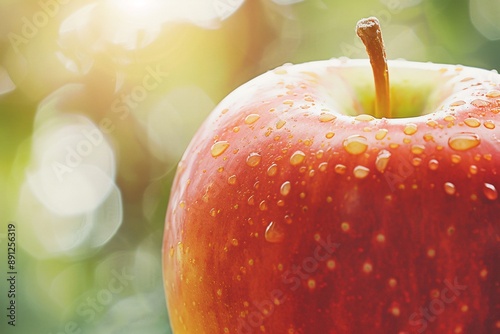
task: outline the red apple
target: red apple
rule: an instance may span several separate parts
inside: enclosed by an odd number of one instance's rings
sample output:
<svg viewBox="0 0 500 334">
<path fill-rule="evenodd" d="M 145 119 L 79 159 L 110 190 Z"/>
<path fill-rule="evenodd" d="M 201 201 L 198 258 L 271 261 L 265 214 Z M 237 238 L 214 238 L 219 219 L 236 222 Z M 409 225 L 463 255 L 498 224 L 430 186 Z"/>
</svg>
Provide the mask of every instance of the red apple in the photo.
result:
<svg viewBox="0 0 500 334">
<path fill-rule="evenodd" d="M 337 59 L 283 66 L 259 76 L 237 89 L 219 104 L 195 136 L 179 165 L 168 208 L 163 253 L 164 281 L 173 333 L 272 333 L 330 333 L 496 333 L 500 332 L 500 150 L 500 76 L 495 72 L 468 67 L 389 60 L 390 90 L 384 50 L 377 21 L 370 19 L 359 24 L 359 32 L 367 46 L 375 77 L 375 86 L 368 60 Z"/>
</svg>

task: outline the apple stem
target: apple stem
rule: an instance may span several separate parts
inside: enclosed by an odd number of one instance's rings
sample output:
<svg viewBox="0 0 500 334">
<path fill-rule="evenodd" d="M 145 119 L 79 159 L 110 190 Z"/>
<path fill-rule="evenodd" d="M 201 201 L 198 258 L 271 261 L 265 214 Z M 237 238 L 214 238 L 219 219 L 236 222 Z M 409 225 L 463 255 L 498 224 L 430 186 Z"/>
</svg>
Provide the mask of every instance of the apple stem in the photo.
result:
<svg viewBox="0 0 500 334">
<path fill-rule="evenodd" d="M 356 32 L 364 44 L 369 57 L 373 73 L 376 93 L 375 117 L 380 118 L 384 117 L 389 118 L 391 117 L 390 101 L 390 95 L 389 74 L 385 49 L 380 26 L 378 19 L 374 17 L 370 17 L 359 20 L 356 26 Z"/>
</svg>

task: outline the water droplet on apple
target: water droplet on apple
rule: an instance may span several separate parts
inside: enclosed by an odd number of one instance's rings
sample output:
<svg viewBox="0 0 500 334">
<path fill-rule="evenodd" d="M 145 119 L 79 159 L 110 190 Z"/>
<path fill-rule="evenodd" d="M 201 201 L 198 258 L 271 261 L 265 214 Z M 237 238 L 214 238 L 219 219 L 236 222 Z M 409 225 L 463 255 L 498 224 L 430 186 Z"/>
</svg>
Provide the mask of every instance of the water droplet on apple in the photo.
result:
<svg viewBox="0 0 500 334">
<path fill-rule="evenodd" d="M 474 105 L 474 106 L 479 108 L 480 107 L 485 107 L 491 104 L 487 101 L 480 99 L 476 99 L 472 101 L 471 104 Z"/>
<path fill-rule="evenodd" d="M 420 166 L 422 162 L 422 159 L 419 157 L 414 157 L 412 160 L 412 165 L 416 167 Z M 416 187 L 416 185 L 413 185 L 413 187 L 415 189 L 414 187 Z"/>
<path fill-rule="evenodd" d="M 466 104 L 466 102 L 462 100 L 457 100 L 459 101 L 455 101 L 450 104 L 450 106 L 454 107 L 456 106 L 460 106 Z"/>
<path fill-rule="evenodd" d="M 320 122 L 329 122 L 335 120 L 337 117 L 334 115 L 330 113 L 321 113 L 319 117 Z"/>
<path fill-rule="evenodd" d="M 429 159 L 428 166 L 430 170 L 437 170 L 439 166 L 439 162 L 435 159 L 431 159 L 430 161 Z"/>
<path fill-rule="evenodd" d="M 379 172 L 384 173 L 385 170 L 389 162 L 391 157 L 391 153 L 389 151 L 385 150 L 381 150 L 378 154 L 376 158 L 375 164 L 376 168 Z"/>
<path fill-rule="evenodd" d="M 371 115 L 365 114 L 361 114 L 355 117 L 356 122 L 357 121 L 364 122 L 369 122 L 374 120 L 376 118 Z"/>
<path fill-rule="evenodd" d="M 416 144 L 412 146 L 411 151 L 413 154 L 418 155 L 422 154 L 425 150 L 425 146 Z"/>
<path fill-rule="evenodd" d="M 489 98 L 495 98 L 500 97 L 500 91 L 498 90 L 491 90 L 493 91 L 489 91 L 485 96 Z"/>
<path fill-rule="evenodd" d="M 478 167 L 475 165 L 471 165 L 469 168 L 469 170 L 470 174 L 474 175 L 477 174 L 478 170 Z"/>
<path fill-rule="evenodd" d="M 416 133 L 418 129 L 417 125 L 413 123 L 410 123 L 406 124 L 403 130 L 403 132 L 407 135 L 412 135 Z"/>
<path fill-rule="evenodd" d="M 244 122 L 249 125 L 255 123 L 260 117 L 260 115 L 258 114 L 250 114 L 246 116 Z"/>
<path fill-rule="evenodd" d="M 281 129 L 286 123 L 286 121 L 280 119 L 280 120 L 277 121 L 276 126 L 277 129 Z"/>
<path fill-rule="evenodd" d="M 454 195 L 456 191 L 456 188 L 454 184 L 450 182 L 446 182 L 444 185 L 444 189 L 446 193 L 446 194 L 450 195 Z"/>
<path fill-rule="evenodd" d="M 321 172 L 325 172 L 327 168 L 328 164 L 327 162 L 324 162 L 320 163 L 318 167 Z"/>
<path fill-rule="evenodd" d="M 425 134 L 424 133 L 423 139 L 427 142 L 433 141 L 434 139 L 433 135 L 429 133 Z"/>
<path fill-rule="evenodd" d="M 492 120 L 488 120 L 484 122 L 484 126 L 488 129 L 494 129 L 495 127 L 495 125 L 493 121 Z"/>
<path fill-rule="evenodd" d="M 359 179 L 363 179 L 365 178 L 369 175 L 370 169 L 364 166 L 357 165 L 353 170 L 353 176 Z"/>
<path fill-rule="evenodd" d="M 336 173 L 341 175 L 344 174 L 345 174 L 346 170 L 346 166 L 341 164 L 337 164 L 334 169 Z"/>
<path fill-rule="evenodd" d="M 304 98 L 305 101 L 308 102 L 314 102 L 314 100 L 310 95 L 306 94 Z"/>
<path fill-rule="evenodd" d="M 280 190 L 281 195 L 286 196 L 290 193 L 291 187 L 291 183 L 288 181 L 286 181 L 281 185 Z"/>
<path fill-rule="evenodd" d="M 250 205 L 254 205 L 255 203 L 254 195 L 252 195 L 247 199 L 247 203 Z"/>
<path fill-rule="evenodd" d="M 444 121 L 452 123 L 453 122 L 456 120 L 456 117 L 452 115 L 448 115 L 444 117 Z"/>
<path fill-rule="evenodd" d="M 435 120 L 434 120 L 430 120 L 426 122 L 426 125 L 430 127 L 434 128 L 439 125 L 438 124 Z"/>
<path fill-rule="evenodd" d="M 270 223 L 267 227 L 265 233 L 265 237 L 266 241 L 273 243 L 279 243 L 283 242 L 284 238 L 284 232 L 280 226 L 276 223 L 274 222 L 270 222 Z"/>
<path fill-rule="evenodd" d="M 267 171 L 267 175 L 273 177 L 271 176 L 275 176 L 277 174 L 278 168 L 277 164 L 272 164 L 268 169 Z"/>
<path fill-rule="evenodd" d="M 215 143 L 214 143 L 211 148 L 211 154 L 213 157 L 217 157 L 224 153 L 230 145 L 227 141 L 219 141 Z"/>
<path fill-rule="evenodd" d="M 481 123 L 480 122 L 478 119 L 474 118 L 470 117 L 472 118 L 466 118 L 464 121 L 465 124 L 470 127 L 474 128 L 479 127 Z"/>
<path fill-rule="evenodd" d="M 250 153 L 246 160 L 247 165 L 251 167 L 255 167 L 256 166 L 260 163 L 261 159 L 261 155 L 259 153 L 253 152 L 251 153 Z"/>
<path fill-rule="evenodd" d="M 333 132 L 327 132 L 325 136 L 327 139 L 330 139 L 334 137 L 335 133 Z"/>
<path fill-rule="evenodd" d="M 343 143 L 343 146 L 346 151 L 347 152 L 354 155 L 358 155 L 363 153 L 367 150 L 368 146 L 368 142 L 366 137 L 359 135 L 353 135 L 346 138 Z"/>
<path fill-rule="evenodd" d="M 296 165 L 300 164 L 304 161 L 305 157 L 305 153 L 299 150 L 295 151 L 290 158 L 290 163 L 295 166 Z"/>
<path fill-rule="evenodd" d="M 388 130 L 386 129 L 379 129 L 376 134 L 375 137 L 377 140 L 381 140 L 385 138 L 388 132 Z"/>
<path fill-rule="evenodd" d="M 268 206 L 265 200 L 261 201 L 259 204 L 259 208 L 261 211 L 265 211 L 268 210 Z"/>
<path fill-rule="evenodd" d="M 483 192 L 487 199 L 491 200 L 495 200 L 498 198 L 498 194 L 497 190 L 494 185 L 487 183 L 485 183 L 483 187 Z"/>
<path fill-rule="evenodd" d="M 461 156 L 457 155 L 458 154 L 453 154 L 451 157 L 451 161 L 453 164 L 457 164 L 460 163 L 461 159 Z"/>
<path fill-rule="evenodd" d="M 290 224 L 294 221 L 293 220 L 289 215 L 285 215 L 284 220 L 285 218 L 285 222 L 288 224 Z"/>
<path fill-rule="evenodd" d="M 474 133 L 464 132 L 462 133 L 458 133 L 451 136 L 448 141 L 448 145 L 453 149 L 457 151 L 465 151 L 478 146 L 481 142 L 479 135 Z"/>
</svg>

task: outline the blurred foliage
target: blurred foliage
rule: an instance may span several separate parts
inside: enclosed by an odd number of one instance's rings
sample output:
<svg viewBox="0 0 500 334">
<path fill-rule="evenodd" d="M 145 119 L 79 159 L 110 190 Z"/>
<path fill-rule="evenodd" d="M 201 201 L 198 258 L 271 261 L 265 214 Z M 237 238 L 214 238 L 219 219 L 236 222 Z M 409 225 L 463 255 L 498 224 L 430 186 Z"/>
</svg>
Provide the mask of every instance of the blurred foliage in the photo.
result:
<svg viewBox="0 0 500 334">
<path fill-rule="evenodd" d="M 278 65 L 335 57 L 366 58 L 364 48 L 353 32 L 358 18 L 376 15 L 381 21 L 389 58 L 462 64 L 490 69 L 500 68 L 500 12 L 497 0 L 370 0 L 356 1 L 322 0 L 293 1 L 281 0 L 194 0 L 188 1 L 122 0 L 28 1 L 1 0 L 0 5 L 0 173 L 1 199 L 0 221 L 1 273 L 6 274 L 6 241 L 7 223 L 15 222 L 18 234 L 17 263 L 17 327 L 8 327 L 4 315 L 0 324 L 1 333 L 170 333 L 163 289 L 161 267 L 161 248 L 165 211 L 176 164 L 197 128 L 218 102 L 237 86 Z M 6 309 L 7 281 L 2 279 L 0 284 L 1 308 Z"/>
</svg>

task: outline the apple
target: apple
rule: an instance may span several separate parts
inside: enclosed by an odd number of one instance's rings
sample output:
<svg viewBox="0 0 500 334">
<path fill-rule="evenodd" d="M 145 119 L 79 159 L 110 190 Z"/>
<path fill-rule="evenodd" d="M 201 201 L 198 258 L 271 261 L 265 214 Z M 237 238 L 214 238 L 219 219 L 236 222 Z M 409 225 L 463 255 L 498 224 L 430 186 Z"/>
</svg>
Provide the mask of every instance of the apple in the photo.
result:
<svg viewBox="0 0 500 334">
<path fill-rule="evenodd" d="M 375 17 L 358 22 L 358 33 L 365 44 L 371 60 L 333 59 L 279 67 L 256 78 L 236 89 L 217 106 L 194 137 L 178 166 L 167 213 L 163 249 L 164 285 L 173 333 L 269 333 L 273 334 L 312 333 L 500 333 L 500 152 L 500 76 L 496 72 L 461 66 L 386 60 L 379 24 Z"/>
</svg>

